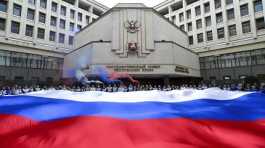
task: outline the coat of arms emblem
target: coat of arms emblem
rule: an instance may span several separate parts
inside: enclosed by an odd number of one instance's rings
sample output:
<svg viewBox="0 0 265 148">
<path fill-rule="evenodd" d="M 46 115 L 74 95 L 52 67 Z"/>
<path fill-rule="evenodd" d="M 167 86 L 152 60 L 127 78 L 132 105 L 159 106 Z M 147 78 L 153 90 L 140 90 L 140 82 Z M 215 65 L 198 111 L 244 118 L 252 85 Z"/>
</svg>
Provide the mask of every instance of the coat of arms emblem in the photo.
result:
<svg viewBox="0 0 265 148">
<path fill-rule="evenodd" d="M 130 20 L 132 21 L 127 20 L 126 24 L 125 22 L 125 27 L 127 30 L 127 32 L 134 33 L 138 32 L 140 27 L 140 25 L 137 20 Z"/>
</svg>

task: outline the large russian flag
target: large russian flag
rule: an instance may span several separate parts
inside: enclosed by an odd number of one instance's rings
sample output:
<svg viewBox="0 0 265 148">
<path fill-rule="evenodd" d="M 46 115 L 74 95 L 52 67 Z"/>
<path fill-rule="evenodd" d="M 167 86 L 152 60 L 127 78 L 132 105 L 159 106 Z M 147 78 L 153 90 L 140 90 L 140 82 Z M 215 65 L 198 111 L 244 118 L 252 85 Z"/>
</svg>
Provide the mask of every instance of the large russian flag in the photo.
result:
<svg viewBox="0 0 265 148">
<path fill-rule="evenodd" d="M 203 147 L 254 148 L 260 148 L 265 147 L 265 95 L 260 93 L 240 92 L 232 92 L 215 89 L 201 90 L 184 90 L 165 92 L 156 91 L 142 92 L 116 93 L 92 92 L 85 92 L 81 93 L 65 91 L 44 91 L 18 96 L 12 96 L 0 97 L 0 148 L 176 148 Z"/>
</svg>

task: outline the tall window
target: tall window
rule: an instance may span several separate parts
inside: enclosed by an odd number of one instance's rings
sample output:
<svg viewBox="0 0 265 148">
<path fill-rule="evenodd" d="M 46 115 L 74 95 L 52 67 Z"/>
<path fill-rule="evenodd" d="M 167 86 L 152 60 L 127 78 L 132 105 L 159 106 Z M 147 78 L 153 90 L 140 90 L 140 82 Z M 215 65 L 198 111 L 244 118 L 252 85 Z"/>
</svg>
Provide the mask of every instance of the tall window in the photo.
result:
<svg viewBox="0 0 265 148">
<path fill-rule="evenodd" d="M 243 22 L 242 25 L 242 31 L 243 33 L 247 33 L 251 32 L 251 30 L 250 21 L 245 21 L 247 22 Z"/>
<path fill-rule="evenodd" d="M 187 10 L 186 13 L 186 15 L 187 19 L 191 19 L 191 10 Z"/>
<path fill-rule="evenodd" d="M 196 28 L 198 29 L 202 28 L 202 20 L 200 19 L 198 20 L 196 20 Z"/>
<path fill-rule="evenodd" d="M 11 32 L 14 33 L 19 34 L 20 30 L 20 23 L 18 22 L 12 21 L 11 24 Z"/>
<path fill-rule="evenodd" d="M 198 7 L 195 7 L 195 15 L 197 16 L 201 15 L 201 10 L 200 6 L 196 6 Z"/>
<path fill-rule="evenodd" d="M 55 26 L 56 28 L 57 24 L 57 18 L 53 16 L 51 16 L 50 24 L 51 26 Z"/>
<path fill-rule="evenodd" d="M 89 24 L 90 18 L 89 16 L 86 16 L 86 23 Z"/>
<path fill-rule="evenodd" d="M 240 12 L 241 16 L 245 16 L 249 14 L 248 4 L 243 4 L 245 5 L 241 5 L 240 8 Z"/>
<path fill-rule="evenodd" d="M 70 25 L 69 30 L 73 32 L 74 30 L 74 28 L 75 24 L 71 22 L 70 21 Z"/>
<path fill-rule="evenodd" d="M 40 0 L 40 7 L 46 9 L 47 5 L 47 0 Z"/>
<path fill-rule="evenodd" d="M 233 25 L 228 26 L 229 34 L 229 36 L 233 36 L 237 35 L 236 26 L 235 24 Z"/>
<path fill-rule="evenodd" d="M 74 37 L 73 36 L 69 36 L 69 42 L 68 40 L 69 45 L 73 45 L 73 44 Z"/>
<path fill-rule="evenodd" d="M 65 41 L 65 35 L 61 33 L 59 33 L 59 43 L 64 43 Z"/>
<path fill-rule="evenodd" d="M 82 26 L 81 25 L 77 25 L 77 31 L 79 32 L 82 28 Z"/>
<path fill-rule="evenodd" d="M 198 43 L 204 42 L 203 41 L 203 33 L 199 33 L 198 35 L 197 33 L 197 39 Z"/>
<path fill-rule="evenodd" d="M 28 3 L 34 5 L 35 5 L 36 1 L 37 0 L 28 0 Z"/>
<path fill-rule="evenodd" d="M 234 19 L 235 18 L 234 9 L 233 8 L 228 10 L 227 11 L 227 19 L 230 20 Z"/>
<path fill-rule="evenodd" d="M 71 19 L 75 19 L 75 10 L 72 10 L 71 8 L 70 13 L 70 17 Z"/>
<path fill-rule="evenodd" d="M 217 33 L 218 39 L 220 39 L 224 38 L 225 34 L 224 32 L 224 28 L 219 28 L 218 30 L 217 28 Z"/>
<path fill-rule="evenodd" d="M 0 18 L 0 30 L 4 31 L 6 27 L 6 19 L 2 18 Z"/>
<path fill-rule="evenodd" d="M 82 13 L 78 13 L 78 21 L 82 22 Z"/>
<path fill-rule="evenodd" d="M 209 16 L 205 18 L 205 23 L 206 27 L 212 26 L 211 25 L 211 16 Z"/>
<path fill-rule="evenodd" d="M 7 12 L 7 1 L 2 1 L 4 0 L 0 1 L 0 11 L 5 12 Z"/>
<path fill-rule="evenodd" d="M 204 12 L 206 13 L 210 12 L 210 3 L 208 2 L 209 3 L 205 3 L 204 6 Z"/>
<path fill-rule="evenodd" d="M 61 6 L 60 14 L 64 16 L 66 16 L 66 7 L 65 6 Z"/>
<path fill-rule="evenodd" d="M 218 23 L 222 23 L 223 21 L 223 17 L 221 12 L 217 14 L 216 15 L 216 21 L 217 25 Z"/>
<path fill-rule="evenodd" d="M 17 16 L 21 16 L 22 7 L 19 5 L 14 3 L 13 6 L 13 15 Z"/>
<path fill-rule="evenodd" d="M 207 40 L 208 41 L 214 40 L 213 39 L 212 31 L 208 31 L 206 32 Z"/>
<path fill-rule="evenodd" d="M 216 0 L 214 1 L 215 3 L 215 9 L 221 8 L 221 0 Z"/>
<path fill-rule="evenodd" d="M 50 31 L 49 40 L 51 41 L 55 41 L 56 39 L 56 32 L 52 31 Z"/>
<path fill-rule="evenodd" d="M 185 14 L 181 13 L 179 15 L 179 22 L 185 21 L 184 20 L 184 15 Z"/>
<path fill-rule="evenodd" d="M 58 4 L 54 2 L 52 2 L 51 10 L 54 12 L 58 12 L 57 11 Z"/>
<path fill-rule="evenodd" d="M 46 14 L 45 14 L 41 12 L 39 12 L 39 22 L 44 23 L 46 22 Z"/>
<path fill-rule="evenodd" d="M 255 52 L 257 59 L 257 64 L 265 64 L 265 47 L 264 49 L 256 50 Z"/>
<path fill-rule="evenodd" d="M 37 38 L 38 37 L 40 39 L 44 39 L 45 37 L 45 29 L 41 28 L 38 28 Z"/>
<path fill-rule="evenodd" d="M 265 26 L 264 17 L 260 17 L 262 18 L 257 18 L 256 21 L 256 26 L 257 30 L 260 30 L 265 29 Z"/>
<path fill-rule="evenodd" d="M 64 59 L 51 57 L 38 55 L 32 54 L 27 54 L 19 52 L 15 52 L 5 51 L 1 50 L 3 51 L 0 51 L 0 65 L 13 66 L 21 67 L 34 68 L 56 69 L 58 69 L 62 66 L 63 60 Z M 17 77 L 17 75 L 15 79 L 19 80 L 23 80 L 25 78 L 21 77 Z M 4 79 L 2 78 L 4 77 L 0 76 L 0 81 Z M 40 78 L 34 77 L 31 78 L 38 79 Z"/>
<path fill-rule="evenodd" d="M 175 14 L 174 16 L 170 17 L 172 18 L 172 21 L 175 25 L 176 18 Z M 87 17 L 86 20 L 87 22 Z"/>
<path fill-rule="evenodd" d="M 32 20 L 34 20 L 35 16 L 35 10 L 28 8 L 27 15 L 27 19 Z"/>
<path fill-rule="evenodd" d="M 263 9 L 262 0 L 255 0 L 254 3 L 254 8 L 255 12 L 259 12 L 264 10 Z"/>
<path fill-rule="evenodd" d="M 193 43 L 193 36 L 189 36 L 189 45 L 192 45 Z"/>
<path fill-rule="evenodd" d="M 229 5 L 233 3 L 233 0 L 227 0 L 225 1 L 227 6 L 228 5 Z"/>
<path fill-rule="evenodd" d="M 61 29 L 65 29 L 65 20 L 61 19 L 60 20 L 60 25 L 59 25 Z"/>
<path fill-rule="evenodd" d="M 187 24 L 187 27 L 188 31 L 192 31 L 192 22 L 191 22 Z"/>
<path fill-rule="evenodd" d="M 30 25 L 26 25 L 26 29 L 25 34 L 26 36 L 33 37 L 33 33 L 34 27 Z"/>
</svg>

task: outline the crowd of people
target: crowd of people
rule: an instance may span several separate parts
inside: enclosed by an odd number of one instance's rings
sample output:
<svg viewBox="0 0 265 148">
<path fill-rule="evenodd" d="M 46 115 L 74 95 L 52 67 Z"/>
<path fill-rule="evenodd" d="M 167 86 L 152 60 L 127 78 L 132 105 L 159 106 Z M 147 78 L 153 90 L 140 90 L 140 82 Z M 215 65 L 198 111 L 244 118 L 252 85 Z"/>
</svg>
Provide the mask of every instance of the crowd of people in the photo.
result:
<svg viewBox="0 0 265 148">
<path fill-rule="evenodd" d="M 131 84 L 127 85 L 119 85 L 113 84 L 115 85 L 94 84 L 87 85 L 85 86 L 79 85 L 65 86 L 67 85 L 47 86 L 42 86 L 38 85 L 30 86 L 19 86 L 17 85 L 10 87 L 9 86 L 0 88 L 0 96 L 9 95 L 16 95 L 28 93 L 37 91 L 46 90 L 66 90 L 78 92 L 90 91 L 94 91 L 115 92 L 123 92 L 140 91 L 144 91 L 157 90 L 166 91 L 189 88 L 201 90 L 206 89 L 212 87 L 219 87 L 220 89 L 234 91 L 238 90 L 243 91 L 260 91 L 265 92 L 265 83 L 261 83 L 260 85 L 254 84 L 243 84 L 245 85 L 238 83 L 240 84 L 232 84 L 218 85 L 220 86 L 215 85 L 207 84 L 209 85 L 204 84 L 192 85 L 193 84 L 187 85 L 189 84 L 183 85 L 154 85 L 150 84 L 134 85 Z"/>
</svg>

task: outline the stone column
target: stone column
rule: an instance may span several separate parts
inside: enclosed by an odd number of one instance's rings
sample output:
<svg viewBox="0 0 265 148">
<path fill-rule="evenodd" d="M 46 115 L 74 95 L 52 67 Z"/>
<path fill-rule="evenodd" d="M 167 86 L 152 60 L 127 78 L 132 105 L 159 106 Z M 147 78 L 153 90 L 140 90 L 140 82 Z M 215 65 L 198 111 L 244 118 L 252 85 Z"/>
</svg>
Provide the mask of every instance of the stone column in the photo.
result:
<svg viewBox="0 0 265 148">
<path fill-rule="evenodd" d="M 253 33 L 253 38 L 256 38 L 257 36 L 256 22 L 255 19 L 255 13 L 253 1 L 252 1 L 250 2 L 249 3 L 249 13 L 251 25 L 251 30 Z"/>
</svg>

